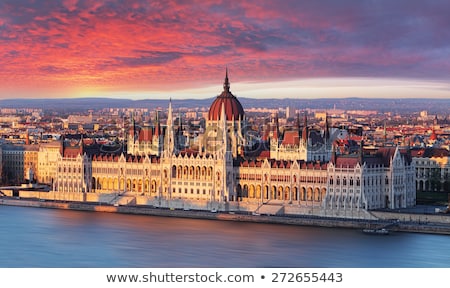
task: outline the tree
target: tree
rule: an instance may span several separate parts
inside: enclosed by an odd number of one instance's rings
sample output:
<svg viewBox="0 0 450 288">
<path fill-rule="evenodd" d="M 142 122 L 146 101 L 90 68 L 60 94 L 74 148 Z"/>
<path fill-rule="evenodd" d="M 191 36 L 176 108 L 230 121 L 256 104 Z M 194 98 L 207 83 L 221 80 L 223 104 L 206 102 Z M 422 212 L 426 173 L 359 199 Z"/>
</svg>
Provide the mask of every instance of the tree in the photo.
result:
<svg viewBox="0 0 450 288">
<path fill-rule="evenodd" d="M 430 190 L 433 191 L 440 191 L 441 185 L 441 180 L 440 173 L 439 169 L 431 169 L 430 174 L 428 180 L 430 184 Z"/>
</svg>

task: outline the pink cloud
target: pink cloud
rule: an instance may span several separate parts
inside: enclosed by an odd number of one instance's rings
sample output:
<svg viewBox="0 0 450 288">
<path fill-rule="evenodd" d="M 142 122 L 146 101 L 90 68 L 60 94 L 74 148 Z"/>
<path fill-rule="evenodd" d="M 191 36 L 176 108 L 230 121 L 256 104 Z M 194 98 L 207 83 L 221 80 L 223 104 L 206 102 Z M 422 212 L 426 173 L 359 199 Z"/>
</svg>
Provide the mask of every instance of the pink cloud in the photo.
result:
<svg viewBox="0 0 450 288">
<path fill-rule="evenodd" d="M 421 3 L 414 2 L 406 10 L 402 5 L 335 2 L 261 1 L 250 2 L 214 1 L 185 3 L 181 1 L 146 2 L 136 1 L 123 1 L 65 0 L 60 6 L 30 2 L 21 6 L 15 1 L 6 1 L 0 4 L 0 55 L 3 65 L 0 74 L 0 87 L 60 87 L 74 89 L 85 87 L 112 89 L 169 89 L 191 85 L 207 85 L 217 82 L 225 66 L 234 67 L 235 81 L 258 81 L 276 79 L 293 79 L 305 77 L 373 76 L 426 77 L 449 77 L 446 65 L 439 60 L 448 59 L 450 43 L 444 15 L 450 5 L 427 7 L 421 15 Z M 410 21 L 414 15 L 420 15 L 420 22 Z"/>
</svg>

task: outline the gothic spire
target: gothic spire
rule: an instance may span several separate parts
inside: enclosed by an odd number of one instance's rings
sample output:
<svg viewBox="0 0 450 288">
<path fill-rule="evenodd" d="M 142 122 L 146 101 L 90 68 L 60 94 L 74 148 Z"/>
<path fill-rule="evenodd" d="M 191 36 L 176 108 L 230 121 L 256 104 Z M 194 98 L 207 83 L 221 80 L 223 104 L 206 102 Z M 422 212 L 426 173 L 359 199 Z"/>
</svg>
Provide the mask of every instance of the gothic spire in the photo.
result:
<svg viewBox="0 0 450 288">
<path fill-rule="evenodd" d="M 329 132 L 330 134 L 329 127 L 328 115 L 326 112 L 325 119 L 324 135 L 324 139 L 327 140 L 329 140 L 330 137 Z"/>
<path fill-rule="evenodd" d="M 157 109 L 155 119 L 155 130 L 154 135 L 159 137 L 160 135 L 161 137 L 161 129 L 159 116 L 159 112 Z"/>
<path fill-rule="evenodd" d="M 167 119 L 166 125 L 165 138 L 164 140 L 165 142 L 164 152 L 166 157 L 170 157 L 174 151 L 174 147 L 173 122 L 173 117 L 172 102 L 170 97 L 169 103 Z"/>
<path fill-rule="evenodd" d="M 304 119 L 304 124 L 302 134 L 302 139 L 306 144 L 306 142 L 308 139 L 308 132 L 309 134 L 307 123 L 307 113 L 305 110 Z"/>
<path fill-rule="evenodd" d="M 230 85 L 228 77 L 228 70 L 226 67 L 226 74 L 224 84 L 224 91 L 229 92 L 230 92 Z"/>
</svg>

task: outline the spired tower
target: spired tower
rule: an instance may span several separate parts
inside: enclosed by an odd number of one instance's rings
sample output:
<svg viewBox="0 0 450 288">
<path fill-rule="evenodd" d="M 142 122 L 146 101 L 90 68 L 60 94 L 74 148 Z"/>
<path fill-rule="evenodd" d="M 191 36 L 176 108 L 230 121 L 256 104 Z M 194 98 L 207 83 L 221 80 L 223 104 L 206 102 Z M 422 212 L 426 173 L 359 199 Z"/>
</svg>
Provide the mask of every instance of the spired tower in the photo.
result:
<svg viewBox="0 0 450 288">
<path fill-rule="evenodd" d="M 231 93 L 228 75 L 228 71 L 227 69 L 223 86 L 223 92 L 215 99 L 210 107 L 206 124 L 206 129 L 203 141 L 204 153 L 217 153 L 223 140 L 221 131 L 218 131 L 221 124 L 222 109 L 224 109 L 224 115 L 226 119 L 226 130 L 231 153 L 234 159 L 239 155 L 243 155 L 245 145 L 247 141 L 244 137 L 245 133 L 246 121 L 244 110 L 238 99 Z"/>
<path fill-rule="evenodd" d="M 172 103 L 171 98 L 169 102 L 168 112 L 164 142 L 164 156 L 167 157 L 171 157 L 174 152 L 174 145 L 175 139 L 174 135 L 173 118 Z"/>
<path fill-rule="evenodd" d="M 128 136 L 127 141 L 127 153 L 133 155 L 152 155 L 161 156 L 163 149 L 163 144 L 164 137 L 162 129 L 160 123 L 158 112 L 153 126 L 145 126 L 137 125 L 134 118 L 134 116 L 132 113 L 132 118 Z"/>
<path fill-rule="evenodd" d="M 310 129 L 308 125 L 307 115 L 305 113 L 303 123 L 303 128 L 300 130 L 300 118 L 298 114 L 297 118 L 297 122 L 294 128 L 284 131 L 283 137 L 280 137 L 278 130 L 277 117 L 275 117 L 275 124 L 272 120 L 272 133 L 269 133 L 270 143 L 270 153 L 271 157 L 277 160 L 293 160 L 316 161 L 320 161 L 325 162 L 330 161 L 332 153 L 332 140 L 330 134 L 328 120 L 328 116 L 326 116 L 324 127 L 322 131 L 315 129 Z"/>
</svg>

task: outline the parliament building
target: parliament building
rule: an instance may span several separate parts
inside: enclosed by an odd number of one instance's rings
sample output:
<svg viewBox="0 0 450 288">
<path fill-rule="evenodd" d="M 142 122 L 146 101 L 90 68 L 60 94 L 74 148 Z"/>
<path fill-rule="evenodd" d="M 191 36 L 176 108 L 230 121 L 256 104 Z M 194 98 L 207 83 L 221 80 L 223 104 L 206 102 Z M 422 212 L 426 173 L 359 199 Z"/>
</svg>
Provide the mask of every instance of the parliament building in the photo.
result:
<svg viewBox="0 0 450 288">
<path fill-rule="evenodd" d="M 85 154 L 86 145 L 82 139 L 78 145 L 66 145 L 62 139 L 60 146 L 45 145 L 40 148 L 37 171 L 42 182 L 51 184 L 53 192 L 74 199 L 87 199 L 86 196 L 80 198 L 73 195 L 101 194 L 111 204 L 150 205 L 169 208 L 202 209 L 216 209 L 220 211 L 243 211 L 265 214 L 310 214 L 361 217 L 369 210 L 385 208 L 394 209 L 414 206 L 416 202 L 415 171 L 409 148 L 398 146 L 366 149 L 361 141 L 359 148 L 352 153 L 343 153 L 336 147 L 336 136 L 327 119 L 321 129 L 309 127 L 307 116 L 281 134 L 276 116 L 271 119 L 258 139 L 248 137 L 248 125 L 244 109 L 238 99 L 232 94 L 227 72 L 222 91 L 211 104 L 204 132 L 200 136 L 196 148 L 185 146 L 180 125 L 176 125 L 171 101 L 169 100 L 165 124 L 158 117 L 154 126 L 138 126 L 133 121 L 128 131 L 126 150 L 119 154 L 98 153 L 93 155 Z"/>
</svg>

